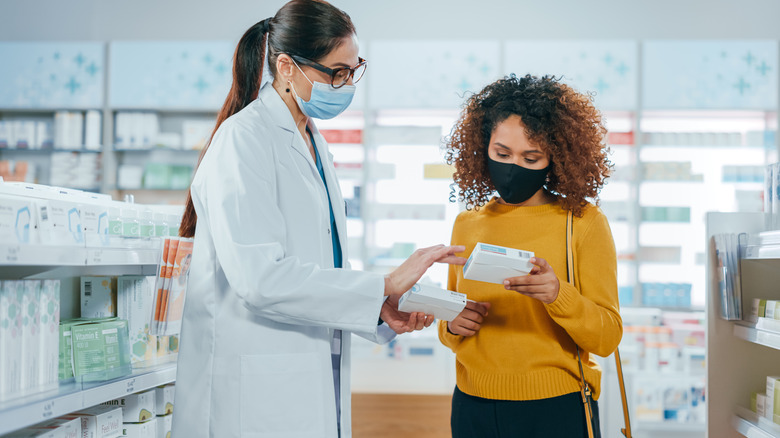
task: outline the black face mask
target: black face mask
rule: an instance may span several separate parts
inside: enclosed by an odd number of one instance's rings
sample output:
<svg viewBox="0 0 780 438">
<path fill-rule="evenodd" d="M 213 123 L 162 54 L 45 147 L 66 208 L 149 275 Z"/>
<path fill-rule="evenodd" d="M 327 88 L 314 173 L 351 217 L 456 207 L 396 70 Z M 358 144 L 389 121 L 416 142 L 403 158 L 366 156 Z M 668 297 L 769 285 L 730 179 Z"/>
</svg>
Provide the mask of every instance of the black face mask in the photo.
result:
<svg viewBox="0 0 780 438">
<path fill-rule="evenodd" d="M 550 166 L 543 169 L 535 170 L 526 168 L 515 164 L 498 162 L 488 157 L 488 168 L 492 182 L 502 199 L 507 203 L 512 204 L 516 204 L 524 202 L 532 197 L 545 183 Z"/>
</svg>

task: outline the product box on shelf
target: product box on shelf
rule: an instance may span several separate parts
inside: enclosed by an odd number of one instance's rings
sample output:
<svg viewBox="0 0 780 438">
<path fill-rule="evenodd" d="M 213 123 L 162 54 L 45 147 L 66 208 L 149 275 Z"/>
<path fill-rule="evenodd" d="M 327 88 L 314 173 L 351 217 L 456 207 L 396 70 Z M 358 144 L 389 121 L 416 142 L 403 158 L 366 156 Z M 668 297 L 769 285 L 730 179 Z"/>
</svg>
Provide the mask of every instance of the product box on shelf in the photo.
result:
<svg viewBox="0 0 780 438">
<path fill-rule="evenodd" d="M 42 244 L 83 246 L 84 242 L 84 236 L 79 209 L 75 203 L 62 200 L 51 200 L 41 200 L 36 202 L 40 211 L 39 220 Z"/>
<path fill-rule="evenodd" d="M 39 371 L 39 381 L 41 385 L 49 385 L 58 382 L 59 342 L 60 302 L 60 280 L 42 280 L 40 287 L 40 303 L 39 358 L 40 362 Z"/>
<path fill-rule="evenodd" d="M 22 390 L 36 388 L 39 386 L 40 371 L 39 370 L 41 349 L 40 347 L 41 339 L 39 335 L 41 328 L 40 308 L 41 300 L 41 292 L 40 281 L 30 280 L 21 281 L 23 290 L 22 301 L 22 366 L 21 379 Z"/>
<path fill-rule="evenodd" d="M 123 423 L 123 436 L 127 438 L 157 438 L 157 418 L 152 418 L 151 420 L 143 423 Z"/>
<path fill-rule="evenodd" d="M 114 438 L 122 435 L 123 423 L 122 409 L 120 407 L 100 405 L 85 409 L 69 415 L 80 419 L 82 430 L 81 438 Z"/>
<path fill-rule="evenodd" d="M 123 423 L 142 423 L 147 422 L 156 416 L 155 408 L 156 404 L 155 389 L 133 394 L 104 403 L 104 405 L 115 406 L 121 407 L 123 412 Z"/>
<path fill-rule="evenodd" d="M 157 438 L 170 438 L 172 430 L 172 424 L 173 414 L 162 416 L 158 416 L 156 420 L 157 426 Z"/>
<path fill-rule="evenodd" d="M 117 280 L 117 313 L 119 317 L 128 321 L 128 328 L 130 340 L 131 360 L 132 366 L 143 365 L 151 365 L 155 363 L 157 345 L 156 336 L 149 334 L 154 295 L 153 287 L 154 277 L 134 276 L 119 276 Z"/>
<path fill-rule="evenodd" d="M 0 400 L 18 394 L 21 390 L 22 352 L 22 308 L 23 282 L 6 280 L 0 283 Z"/>
<path fill-rule="evenodd" d="M 79 209 L 83 227 L 86 247 L 100 247 L 109 245 L 108 232 L 108 206 L 105 204 L 80 204 Z"/>
<path fill-rule="evenodd" d="M 774 415 L 780 415 L 780 377 L 776 376 L 768 376 L 766 379 L 766 394 L 765 413 L 765 417 L 771 421 L 774 421 Z"/>
<path fill-rule="evenodd" d="M 104 318 L 117 316 L 117 299 L 116 278 L 112 277 L 81 277 L 81 318 Z"/>
<path fill-rule="evenodd" d="M 72 326 L 73 362 L 75 376 L 87 381 L 98 381 L 117 377 L 129 373 L 129 351 L 127 329 L 127 321 L 113 318 L 108 320 L 88 321 Z"/>
<path fill-rule="evenodd" d="M 493 245 L 478 242 L 472 252 L 463 269 L 464 279 L 500 284 L 508 278 L 526 275 L 532 270 L 533 266 L 529 260 L 535 256 L 533 252 L 525 251 Z"/>
<path fill-rule="evenodd" d="M 155 388 L 156 410 L 156 414 L 159 416 L 164 416 L 172 414 L 174 410 L 174 406 L 175 384 L 169 384 Z"/>
<path fill-rule="evenodd" d="M 0 242 L 7 244 L 27 244 L 34 243 L 37 238 L 37 231 L 34 214 L 35 210 L 34 204 L 31 200 L 18 197 L 0 194 Z"/>
<path fill-rule="evenodd" d="M 72 334 L 72 326 L 81 322 L 79 318 L 78 320 L 71 320 L 61 321 L 59 328 L 59 344 L 58 355 L 59 359 L 58 374 L 59 380 L 66 380 L 74 377 L 73 361 Z"/>
<path fill-rule="evenodd" d="M 25 429 L 25 431 L 29 431 L 33 433 L 28 434 L 12 435 L 10 436 L 29 437 L 64 438 L 82 438 L 81 420 L 77 418 L 66 417 L 62 417 L 46 421 L 46 422 Z"/>
</svg>

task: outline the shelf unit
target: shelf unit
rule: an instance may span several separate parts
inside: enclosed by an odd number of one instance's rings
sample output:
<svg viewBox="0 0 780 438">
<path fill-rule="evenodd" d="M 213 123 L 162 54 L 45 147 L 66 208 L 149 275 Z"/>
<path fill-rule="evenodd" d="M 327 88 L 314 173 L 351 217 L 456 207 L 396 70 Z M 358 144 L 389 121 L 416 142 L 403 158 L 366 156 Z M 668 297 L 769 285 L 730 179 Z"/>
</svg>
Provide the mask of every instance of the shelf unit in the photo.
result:
<svg viewBox="0 0 780 438">
<path fill-rule="evenodd" d="M 707 214 L 706 246 L 708 250 L 706 277 L 708 294 L 707 307 L 707 426 L 709 436 L 728 437 L 775 437 L 780 435 L 767 434 L 764 422 L 750 421 L 749 412 L 741 407 L 749 405 L 751 392 L 764 392 L 767 376 L 776 375 L 780 372 L 780 334 L 765 329 L 772 328 L 762 322 L 730 321 L 720 318 L 720 300 L 715 269 L 715 251 L 712 236 L 722 233 L 758 233 L 765 229 L 765 215 L 761 213 L 711 213 Z M 753 298 L 780 299 L 776 286 L 780 280 L 780 260 L 771 254 L 767 257 L 755 257 L 742 259 L 740 266 L 743 312 L 749 312 Z"/>
<path fill-rule="evenodd" d="M 122 239 L 121 243 L 108 247 L 25 245 L 0 245 L 0 279 L 62 279 L 60 306 L 62 320 L 78 316 L 79 289 L 77 277 L 84 275 L 139 275 L 148 276 L 156 274 L 160 256 L 160 242 L 155 239 Z M 112 380 L 100 382 L 80 382 L 75 379 L 63 381 L 55 388 L 0 401 L 0 436 L 68 413 L 77 411 L 136 392 L 140 392 L 176 381 L 176 363 L 164 363 L 151 367 L 134 369 L 131 374 Z"/>
<path fill-rule="evenodd" d="M 176 364 L 166 364 L 154 368 L 137 370 L 133 374 L 109 381 L 97 384 L 91 383 L 61 383 L 57 389 L 5 402 L 0 402 L 0 435 L 15 431 L 50 419 L 93 406 L 133 393 L 144 391 L 158 386 L 174 382 L 176 377 Z"/>
</svg>

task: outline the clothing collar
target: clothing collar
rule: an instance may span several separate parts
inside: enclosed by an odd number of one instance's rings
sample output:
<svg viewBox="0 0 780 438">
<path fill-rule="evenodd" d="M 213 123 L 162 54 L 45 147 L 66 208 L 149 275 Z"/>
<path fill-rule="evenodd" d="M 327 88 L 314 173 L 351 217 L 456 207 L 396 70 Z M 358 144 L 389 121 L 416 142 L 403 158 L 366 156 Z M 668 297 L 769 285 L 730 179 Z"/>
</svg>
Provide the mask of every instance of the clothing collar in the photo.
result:
<svg viewBox="0 0 780 438">
<path fill-rule="evenodd" d="M 292 115 L 289 109 L 281 97 L 274 88 L 271 82 L 266 82 L 261 88 L 258 94 L 258 100 L 266 107 L 271 118 L 281 128 L 291 132 L 296 132 L 296 125 Z"/>
</svg>

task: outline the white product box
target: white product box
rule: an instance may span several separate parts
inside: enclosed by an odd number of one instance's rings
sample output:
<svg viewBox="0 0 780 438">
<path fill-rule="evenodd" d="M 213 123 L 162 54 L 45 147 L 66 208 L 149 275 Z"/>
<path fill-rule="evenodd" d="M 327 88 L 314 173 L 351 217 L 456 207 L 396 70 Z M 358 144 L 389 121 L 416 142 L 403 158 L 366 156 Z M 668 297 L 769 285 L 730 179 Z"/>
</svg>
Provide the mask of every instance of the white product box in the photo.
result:
<svg viewBox="0 0 780 438">
<path fill-rule="evenodd" d="M 766 392 L 765 413 L 765 417 L 772 421 L 774 414 L 780 414 L 780 382 L 780 377 L 776 376 L 768 376 L 766 382 Z"/>
<path fill-rule="evenodd" d="M 37 388 L 40 383 L 39 379 L 40 375 L 40 338 L 39 334 L 40 328 L 40 309 L 41 295 L 40 281 L 32 280 L 23 280 L 22 308 L 22 365 L 21 380 L 22 390 Z"/>
<path fill-rule="evenodd" d="M 466 304 L 466 295 L 464 294 L 426 285 L 422 285 L 418 283 L 413 286 L 410 290 L 403 294 L 399 301 L 398 309 L 405 312 L 422 312 L 433 315 L 437 318 L 443 320 L 450 321 L 456 317 L 462 311 Z"/>
<path fill-rule="evenodd" d="M 39 370 L 39 380 L 41 385 L 49 385 L 58 383 L 59 349 L 60 296 L 60 280 L 43 280 L 41 284 L 40 293 L 40 307 L 39 356 L 40 363 Z"/>
<path fill-rule="evenodd" d="M 117 316 L 117 302 L 116 285 L 115 280 L 111 277 L 81 277 L 81 318 L 98 318 L 113 317 Z"/>
<path fill-rule="evenodd" d="M 36 201 L 39 211 L 38 217 L 41 235 L 41 243 L 55 245 L 83 245 L 83 231 L 78 206 L 72 202 L 51 199 L 46 201 Z"/>
<path fill-rule="evenodd" d="M 22 344 L 23 339 L 22 330 L 22 308 L 23 282 L 5 280 L 0 285 L 0 400 L 17 395 L 21 390 Z"/>
<path fill-rule="evenodd" d="M 535 253 L 478 242 L 472 252 L 463 269 L 465 279 L 500 284 L 507 278 L 522 276 L 528 274 L 534 266 L 529 262 Z"/>
<path fill-rule="evenodd" d="M 173 413 L 174 405 L 175 385 L 172 384 L 167 385 L 155 388 L 156 396 L 156 412 L 158 416 L 167 416 Z"/>
<path fill-rule="evenodd" d="M 765 394 L 757 394 L 756 397 L 756 412 L 759 417 L 766 417 L 766 406 L 767 398 Z"/>
<path fill-rule="evenodd" d="M 0 241 L 4 244 L 27 244 L 34 243 L 36 235 L 35 218 L 35 205 L 31 200 L 16 196 L 0 195 Z"/>
<path fill-rule="evenodd" d="M 156 420 L 157 426 L 157 438 L 170 438 L 172 430 L 172 423 L 173 415 L 167 415 L 163 416 L 158 416 Z"/>
<path fill-rule="evenodd" d="M 73 414 L 71 415 L 79 418 L 81 422 L 82 432 L 81 438 L 113 438 L 121 436 L 123 432 L 123 423 L 122 408 L 114 406 L 101 406 L 92 407 Z"/>
<path fill-rule="evenodd" d="M 108 206 L 105 204 L 96 204 L 80 204 L 79 208 L 84 234 L 86 246 L 92 247 L 109 246 L 108 221 Z"/>
<path fill-rule="evenodd" d="M 108 402 L 103 405 L 120 406 L 123 411 L 123 421 L 126 423 L 139 423 L 146 422 L 156 416 L 155 411 L 155 389 L 130 395 Z"/>
<path fill-rule="evenodd" d="M 99 150 L 101 147 L 101 113 L 95 110 L 90 110 L 86 112 L 85 127 L 85 136 L 84 147 L 88 150 Z"/>
<path fill-rule="evenodd" d="M 35 121 L 15 121 L 16 125 L 14 129 L 17 149 L 33 149 L 35 140 Z"/>
<path fill-rule="evenodd" d="M 775 315 L 775 311 L 777 306 L 777 301 L 775 300 L 766 300 L 765 315 L 764 314 L 765 317 L 770 319 L 774 319 Z"/>
<path fill-rule="evenodd" d="M 152 420 L 144 423 L 123 423 L 123 436 L 129 438 L 157 438 L 157 419 L 153 418 Z"/>
<path fill-rule="evenodd" d="M 50 420 L 45 422 L 28 428 L 27 430 L 42 433 L 42 435 L 34 434 L 25 436 L 30 436 L 52 438 L 82 438 L 81 420 L 77 418 L 65 417 Z"/>
<path fill-rule="evenodd" d="M 122 276 L 117 278 L 117 316 L 128 321 L 128 327 L 131 356 L 131 363 L 135 366 L 143 364 L 150 365 L 155 363 L 157 346 L 156 337 L 149 334 L 149 325 L 151 320 L 154 296 L 153 286 L 155 276 L 150 282 L 149 278 L 141 276 Z"/>
</svg>

